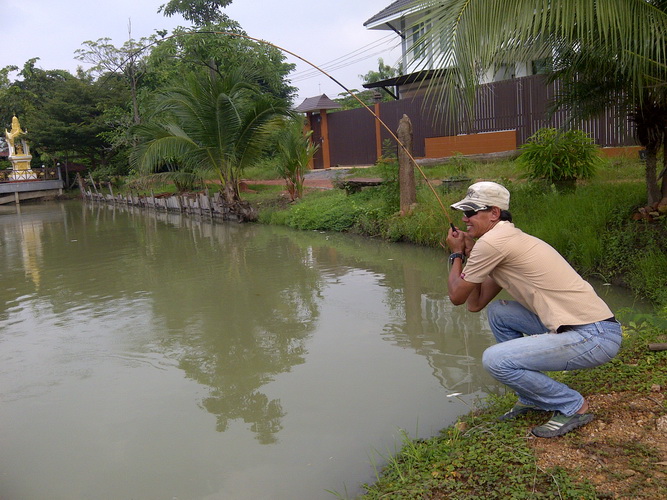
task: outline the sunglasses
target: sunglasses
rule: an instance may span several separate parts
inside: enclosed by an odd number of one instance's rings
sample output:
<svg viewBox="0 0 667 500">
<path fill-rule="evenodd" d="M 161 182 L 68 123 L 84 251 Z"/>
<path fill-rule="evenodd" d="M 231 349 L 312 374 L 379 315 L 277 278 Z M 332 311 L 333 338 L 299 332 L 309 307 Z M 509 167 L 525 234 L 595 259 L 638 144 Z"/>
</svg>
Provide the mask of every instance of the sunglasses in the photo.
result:
<svg viewBox="0 0 667 500">
<path fill-rule="evenodd" d="M 483 211 L 487 211 L 490 209 L 488 208 L 480 208 L 482 209 L 474 210 L 467 210 L 463 211 L 463 215 L 464 214 L 466 218 L 470 218 L 474 216 L 478 213 Z"/>
</svg>

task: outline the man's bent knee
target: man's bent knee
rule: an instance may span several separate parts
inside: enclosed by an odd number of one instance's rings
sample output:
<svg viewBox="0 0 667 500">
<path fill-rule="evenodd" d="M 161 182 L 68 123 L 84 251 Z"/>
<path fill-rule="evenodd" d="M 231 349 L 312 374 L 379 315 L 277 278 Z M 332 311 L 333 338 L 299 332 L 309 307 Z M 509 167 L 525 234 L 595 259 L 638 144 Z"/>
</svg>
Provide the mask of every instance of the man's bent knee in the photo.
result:
<svg viewBox="0 0 667 500">
<path fill-rule="evenodd" d="M 497 352 L 496 346 L 491 346 L 483 352 L 482 359 L 482 364 L 485 370 L 494 376 L 498 374 L 501 369 L 499 365 L 500 360 Z"/>
</svg>

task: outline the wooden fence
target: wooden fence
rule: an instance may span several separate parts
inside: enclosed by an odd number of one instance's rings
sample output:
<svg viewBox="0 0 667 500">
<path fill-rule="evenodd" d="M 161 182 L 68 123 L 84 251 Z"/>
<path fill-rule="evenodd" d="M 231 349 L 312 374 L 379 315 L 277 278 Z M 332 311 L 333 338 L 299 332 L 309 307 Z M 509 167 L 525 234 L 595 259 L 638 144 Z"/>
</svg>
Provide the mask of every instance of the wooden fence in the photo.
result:
<svg viewBox="0 0 667 500">
<path fill-rule="evenodd" d="M 376 112 L 392 131 L 396 131 L 399 121 L 404 114 L 409 116 L 413 124 L 414 142 L 413 148 L 415 157 L 427 159 L 426 139 L 505 131 L 515 131 L 516 147 L 525 143 L 528 138 L 543 127 L 561 127 L 569 121 L 570 113 L 564 109 L 548 117 L 548 105 L 561 89 L 558 82 L 547 84 L 543 75 L 534 75 L 480 86 L 472 121 L 462 115 L 451 121 L 444 120 L 434 107 L 423 96 L 381 103 L 376 108 Z M 366 165 L 375 163 L 378 156 L 378 144 L 392 137 L 382 126 L 378 142 L 375 120 L 365 108 L 328 113 L 328 142 L 330 157 L 330 165 L 323 165 L 321 157 L 315 164 L 315 168 L 320 168 L 339 165 Z M 617 110 L 609 109 L 597 117 L 574 125 L 591 135 L 597 144 L 603 147 L 617 147 L 636 145 L 633 135 L 634 128 L 627 116 L 618 116 Z M 323 141 L 327 139 L 316 136 L 320 127 L 314 127 L 313 139 Z M 315 113 L 312 118 L 316 120 L 320 116 Z"/>
</svg>

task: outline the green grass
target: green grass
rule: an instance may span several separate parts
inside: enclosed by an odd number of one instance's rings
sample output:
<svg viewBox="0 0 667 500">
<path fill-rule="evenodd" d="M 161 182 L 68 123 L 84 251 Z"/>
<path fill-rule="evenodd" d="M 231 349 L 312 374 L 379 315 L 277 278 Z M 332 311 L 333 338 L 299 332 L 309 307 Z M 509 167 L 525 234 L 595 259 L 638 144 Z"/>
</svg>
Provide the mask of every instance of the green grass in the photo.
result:
<svg viewBox="0 0 667 500">
<path fill-rule="evenodd" d="M 404 432 L 402 446 L 398 454 L 379 454 L 379 458 L 385 465 L 377 473 L 376 483 L 364 485 L 366 493 L 359 498 L 369 500 L 386 498 L 399 499 L 442 498 L 471 499 L 515 499 L 542 498 L 546 499 L 569 498 L 596 499 L 595 488 L 588 483 L 576 483 L 561 469 L 544 470 L 540 469 L 525 437 L 525 431 L 510 423 L 497 423 L 494 416 L 512 404 L 510 396 L 496 396 L 489 399 L 490 406 L 462 417 L 456 425 L 443 430 L 438 437 L 422 440 L 413 440 Z"/>
<path fill-rule="evenodd" d="M 425 167 L 421 167 L 424 173 L 429 179 L 444 179 L 452 177 L 464 175 L 474 180 L 505 179 L 515 179 L 520 176 L 518 166 L 514 161 L 506 160 L 489 163 L 472 162 L 465 164 L 461 167 L 461 163 L 449 163 Z"/>
<path fill-rule="evenodd" d="M 644 186 L 638 183 L 604 183 L 599 181 L 584 184 L 578 187 L 575 192 L 562 193 L 541 184 L 525 184 L 510 186 L 512 194 L 510 205 L 516 225 L 526 232 L 546 241 L 559 251 L 568 261 L 580 270 L 590 272 L 603 255 L 603 241 L 600 237 L 606 230 L 610 220 L 620 213 L 627 220 L 632 209 L 640 205 L 644 196 Z"/>
<path fill-rule="evenodd" d="M 463 158 L 460 163 L 445 163 L 437 165 L 425 166 L 420 167 L 424 175 L 417 169 L 415 169 L 415 178 L 419 181 L 423 180 L 424 176 L 430 180 L 439 180 L 465 174 L 465 176 L 475 179 L 490 179 L 517 178 L 519 175 L 518 167 L 514 161 L 499 161 L 491 163 L 484 163 L 474 162 Z M 351 168 L 346 174 L 346 176 L 353 177 L 383 177 L 385 169 L 384 165 L 375 165 L 371 167 L 357 168 Z"/>
<path fill-rule="evenodd" d="M 274 158 L 267 158 L 252 167 L 246 168 L 243 172 L 241 177 L 245 179 L 256 180 L 279 179 L 280 177 Z"/>
</svg>

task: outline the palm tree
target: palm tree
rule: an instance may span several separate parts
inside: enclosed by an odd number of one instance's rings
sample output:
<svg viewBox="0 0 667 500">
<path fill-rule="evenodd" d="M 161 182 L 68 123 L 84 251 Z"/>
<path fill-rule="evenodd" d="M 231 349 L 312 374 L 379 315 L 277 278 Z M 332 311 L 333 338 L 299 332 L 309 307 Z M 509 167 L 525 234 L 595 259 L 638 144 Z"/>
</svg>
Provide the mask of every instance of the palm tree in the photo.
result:
<svg viewBox="0 0 667 500">
<path fill-rule="evenodd" d="M 286 181 L 288 192 L 292 201 L 302 196 L 304 175 L 313 157 L 319 148 L 319 145 L 314 144 L 311 139 L 313 131 L 304 132 L 304 122 L 303 117 L 295 117 L 286 121 L 284 129 L 278 134 L 277 151 L 278 169 L 279 173 Z"/>
<path fill-rule="evenodd" d="M 135 127 L 134 131 L 141 141 L 131 154 L 131 162 L 139 172 L 146 174 L 160 170 L 169 165 L 175 170 L 203 177 L 214 174 L 221 183 L 224 201 L 243 220 L 253 220 L 256 216 L 251 207 L 240 199 L 239 178 L 245 168 L 257 162 L 271 143 L 275 131 L 282 126 L 281 117 L 290 113 L 285 104 L 266 94 L 261 93 L 255 85 L 251 84 L 246 71 L 238 69 L 228 73 L 222 77 L 210 76 L 203 78 L 191 75 L 186 78 L 183 84 L 157 96 L 153 119 L 146 124 Z"/>
<path fill-rule="evenodd" d="M 438 41 L 427 45 L 438 52 L 437 64 L 444 92 L 433 87 L 429 89 L 429 96 L 435 99 L 437 104 L 445 104 L 454 109 L 461 103 L 470 111 L 474 99 L 476 87 L 483 73 L 504 63 L 524 62 L 556 55 L 565 47 L 588 51 L 603 50 L 608 62 L 613 63 L 610 78 L 625 81 L 624 95 L 634 104 L 634 119 L 659 123 L 665 119 L 656 120 L 649 112 L 665 113 L 659 95 L 651 91 L 667 85 L 667 17 L 664 0 L 616 0 L 607 2 L 586 0 L 415 0 L 424 8 L 429 10 L 428 19 L 435 20 L 425 36 L 424 47 L 427 40 Z M 573 65 L 559 68 L 559 76 L 570 81 L 597 70 L 596 66 Z M 638 130 L 638 139 L 646 146 L 649 137 L 654 138 L 655 127 L 642 125 Z M 660 192 L 655 185 L 649 185 L 656 174 L 647 171 L 647 191 L 650 202 Z M 667 184 L 663 176 L 663 195 L 667 194 Z M 647 169 L 655 169 L 655 162 L 647 162 Z M 658 106 L 646 105 L 653 98 Z"/>
</svg>

